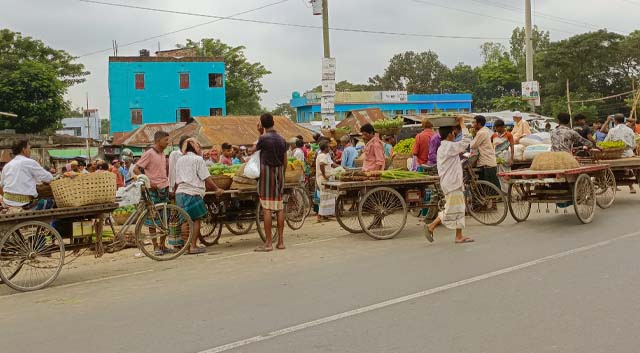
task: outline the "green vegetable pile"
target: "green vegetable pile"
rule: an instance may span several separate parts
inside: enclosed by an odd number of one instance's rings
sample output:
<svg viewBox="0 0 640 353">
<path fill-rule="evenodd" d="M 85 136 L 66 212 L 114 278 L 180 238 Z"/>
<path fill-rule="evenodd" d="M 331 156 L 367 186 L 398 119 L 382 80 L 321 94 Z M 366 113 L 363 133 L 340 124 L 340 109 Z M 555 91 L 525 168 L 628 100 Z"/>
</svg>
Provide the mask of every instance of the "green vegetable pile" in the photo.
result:
<svg viewBox="0 0 640 353">
<path fill-rule="evenodd" d="M 624 141 L 604 141 L 606 142 L 601 142 L 597 143 L 597 146 L 601 148 L 606 150 L 607 149 L 622 148 L 626 147 L 626 145 Z"/>
<path fill-rule="evenodd" d="M 235 174 L 237 172 L 241 165 L 240 164 L 236 165 L 229 166 L 224 164 L 219 163 L 215 163 L 208 168 L 211 175 Z"/>
<path fill-rule="evenodd" d="M 394 146 L 393 150 L 395 153 L 406 154 L 410 154 L 413 152 L 413 148 L 415 144 L 415 138 L 408 138 L 410 139 L 405 139 L 400 141 Z"/>
<path fill-rule="evenodd" d="M 120 207 L 113 211 L 113 214 L 116 215 L 127 215 L 136 211 L 136 205 L 129 205 L 127 206 Z"/>
<path fill-rule="evenodd" d="M 400 179 L 417 179 L 423 178 L 426 176 L 422 173 L 409 171 L 397 169 L 390 170 L 386 170 L 381 172 L 381 178 L 389 180 Z"/>
<path fill-rule="evenodd" d="M 351 130 L 350 127 L 346 126 L 348 127 L 336 127 L 334 130 L 335 132 L 350 133 Z"/>
<path fill-rule="evenodd" d="M 384 119 L 378 120 L 373 123 L 374 129 L 384 129 L 401 128 L 404 124 L 404 120 L 401 116 L 397 118 L 391 119 Z"/>
</svg>

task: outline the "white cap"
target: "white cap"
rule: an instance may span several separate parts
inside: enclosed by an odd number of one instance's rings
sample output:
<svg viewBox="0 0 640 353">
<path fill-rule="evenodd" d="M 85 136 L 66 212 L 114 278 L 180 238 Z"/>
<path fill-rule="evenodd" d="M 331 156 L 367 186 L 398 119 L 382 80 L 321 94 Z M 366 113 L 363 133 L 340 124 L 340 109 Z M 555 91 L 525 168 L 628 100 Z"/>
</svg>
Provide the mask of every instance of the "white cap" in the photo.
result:
<svg viewBox="0 0 640 353">
<path fill-rule="evenodd" d="M 522 115 L 520 111 L 515 111 L 512 116 L 514 117 L 518 117 L 522 118 Z"/>
</svg>

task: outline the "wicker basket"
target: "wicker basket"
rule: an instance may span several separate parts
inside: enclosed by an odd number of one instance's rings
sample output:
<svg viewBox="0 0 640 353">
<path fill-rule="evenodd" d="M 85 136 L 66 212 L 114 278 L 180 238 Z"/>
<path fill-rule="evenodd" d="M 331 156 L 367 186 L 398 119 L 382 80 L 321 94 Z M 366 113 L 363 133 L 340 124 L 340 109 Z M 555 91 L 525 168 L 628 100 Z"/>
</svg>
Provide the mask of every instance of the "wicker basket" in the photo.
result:
<svg viewBox="0 0 640 353">
<path fill-rule="evenodd" d="M 77 176 L 73 178 L 62 178 L 54 181 L 50 184 L 57 207 L 78 207 L 95 204 L 108 203 L 114 203 L 116 199 L 116 178 L 115 174 L 108 172 L 95 173 Z"/>
<path fill-rule="evenodd" d="M 232 178 L 234 183 L 245 184 L 252 186 L 256 186 L 257 184 L 257 180 L 255 179 L 251 179 L 243 176 L 237 175 Z"/>
<path fill-rule="evenodd" d="M 303 175 L 303 171 L 299 169 L 294 170 L 288 169 L 285 172 L 285 182 L 286 184 L 299 183 L 302 179 Z"/>
<path fill-rule="evenodd" d="M 363 163 L 364 159 L 362 158 L 358 158 L 354 160 L 354 164 L 356 168 L 361 168 L 363 167 Z"/>
<path fill-rule="evenodd" d="M 233 178 L 225 175 L 212 175 L 212 178 L 216 185 L 220 188 L 224 190 L 229 190 L 233 181 Z"/>
<path fill-rule="evenodd" d="M 607 160 L 620 159 L 626 149 L 623 147 L 620 148 L 613 148 L 605 149 L 601 151 L 598 151 L 594 152 L 594 156 L 599 160 Z"/>
<path fill-rule="evenodd" d="M 47 184 L 40 184 L 36 186 L 38 197 L 39 198 L 46 199 L 50 199 L 54 198 L 51 186 Z"/>
<path fill-rule="evenodd" d="M 407 159 L 411 158 L 413 156 L 410 154 L 406 154 L 398 153 L 393 156 L 392 163 L 392 168 L 397 169 L 399 169 L 408 170 L 407 165 Z"/>
<path fill-rule="evenodd" d="M 233 181 L 231 185 L 230 189 L 235 190 L 255 190 L 257 189 L 256 185 L 245 184 L 243 183 L 239 183 L 235 181 Z"/>
<path fill-rule="evenodd" d="M 376 129 L 376 132 L 379 133 L 380 137 L 381 137 L 384 135 L 392 136 L 396 136 L 401 133 L 402 127 L 398 127 L 396 128 L 386 128 Z"/>
<path fill-rule="evenodd" d="M 125 223 L 129 217 L 130 217 L 131 213 L 125 213 L 123 214 L 113 214 L 112 216 L 114 220 L 117 225 L 121 225 L 125 224 Z"/>
</svg>

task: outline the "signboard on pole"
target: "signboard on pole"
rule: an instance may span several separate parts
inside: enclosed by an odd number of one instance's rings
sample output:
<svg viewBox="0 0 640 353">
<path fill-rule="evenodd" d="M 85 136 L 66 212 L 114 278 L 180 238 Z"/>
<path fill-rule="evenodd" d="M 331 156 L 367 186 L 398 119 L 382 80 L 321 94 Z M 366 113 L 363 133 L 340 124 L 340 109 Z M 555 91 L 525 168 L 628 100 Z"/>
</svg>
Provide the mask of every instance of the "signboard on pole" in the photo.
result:
<svg viewBox="0 0 640 353">
<path fill-rule="evenodd" d="M 322 0 L 313 0 L 309 1 L 311 2 L 313 13 L 313 15 L 322 15 Z"/>
<path fill-rule="evenodd" d="M 521 91 L 522 89 L 522 99 L 527 100 L 534 101 L 536 107 L 541 105 L 539 87 L 539 81 L 528 81 L 526 82 L 522 82 Z"/>
<path fill-rule="evenodd" d="M 336 61 L 335 58 L 323 58 L 322 63 L 322 95 L 321 102 L 322 124 L 322 128 L 335 128 L 336 124 L 335 119 L 335 98 L 336 94 L 335 83 Z"/>
</svg>

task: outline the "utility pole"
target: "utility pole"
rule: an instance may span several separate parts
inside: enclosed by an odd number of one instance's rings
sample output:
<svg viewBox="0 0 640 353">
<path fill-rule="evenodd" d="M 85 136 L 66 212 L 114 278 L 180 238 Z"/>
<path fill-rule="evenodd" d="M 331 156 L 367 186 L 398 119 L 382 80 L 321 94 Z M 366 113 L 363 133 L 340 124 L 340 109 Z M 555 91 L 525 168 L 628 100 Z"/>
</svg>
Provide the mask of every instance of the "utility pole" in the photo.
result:
<svg viewBox="0 0 640 353">
<path fill-rule="evenodd" d="M 532 21 L 531 0 L 525 0 L 525 27 L 526 61 L 526 81 L 529 82 L 534 81 L 533 62 L 533 49 L 532 26 Z M 534 112 L 535 110 L 535 104 L 533 100 L 529 101 L 531 111 Z"/>
<path fill-rule="evenodd" d="M 89 103 L 89 99 L 88 92 L 86 92 L 86 111 L 83 113 L 86 115 L 87 121 L 86 120 L 87 132 L 86 145 L 88 161 L 91 162 L 90 138 L 91 136 L 90 127 L 90 122 Z"/>
<path fill-rule="evenodd" d="M 328 0 L 322 0 L 322 12 L 323 34 L 324 57 L 329 58 L 331 57 L 330 53 L 330 49 L 329 32 Z"/>
</svg>

